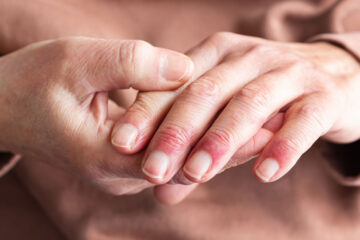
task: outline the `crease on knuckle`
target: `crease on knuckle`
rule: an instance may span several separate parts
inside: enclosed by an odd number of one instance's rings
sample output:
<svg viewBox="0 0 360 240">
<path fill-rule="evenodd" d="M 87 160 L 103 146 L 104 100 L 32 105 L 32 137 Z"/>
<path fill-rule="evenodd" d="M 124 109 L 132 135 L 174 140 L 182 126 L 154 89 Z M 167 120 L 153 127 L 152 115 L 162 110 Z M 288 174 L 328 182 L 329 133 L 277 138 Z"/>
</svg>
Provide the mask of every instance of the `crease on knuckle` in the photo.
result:
<svg viewBox="0 0 360 240">
<path fill-rule="evenodd" d="M 147 121 L 151 120 L 154 116 L 155 114 L 154 109 L 156 109 L 156 106 L 152 106 L 153 103 L 154 105 L 154 101 L 152 101 L 151 97 L 150 97 L 145 94 L 139 94 L 137 99 L 133 105 L 128 109 L 127 113 L 128 117 L 130 115 L 136 114 L 135 115 L 145 121 Z"/>
<path fill-rule="evenodd" d="M 215 142 L 221 146 L 225 146 L 226 148 L 230 147 L 233 142 L 234 144 L 235 138 L 235 137 L 229 129 L 223 128 L 215 128 L 217 129 L 213 129 L 208 135 L 208 138 Z"/>
<path fill-rule="evenodd" d="M 126 41 L 121 44 L 119 48 L 118 59 L 119 64 L 127 77 L 130 79 L 128 88 L 135 84 L 136 78 L 135 76 L 139 73 L 141 73 L 143 58 L 144 53 L 149 46 L 150 45 L 146 42 L 141 40 L 129 40 L 131 41 Z"/>
<path fill-rule="evenodd" d="M 256 116 L 259 116 L 263 110 L 269 103 L 272 99 L 272 93 L 270 89 L 266 86 L 260 86 L 253 84 L 249 84 L 240 90 L 239 94 L 235 95 L 234 98 L 235 101 L 243 102 Z"/>
<path fill-rule="evenodd" d="M 297 116 L 306 120 L 308 124 L 309 124 L 321 134 L 321 135 L 326 133 L 330 126 L 327 126 L 327 121 L 321 117 L 322 113 L 323 110 L 319 107 L 314 104 L 304 104 L 304 105 L 294 109 L 295 118 Z"/>
<path fill-rule="evenodd" d="M 219 95 L 220 91 L 220 86 L 218 85 L 216 80 L 211 77 L 204 77 L 200 79 L 196 81 L 195 81 L 188 86 L 184 92 L 183 95 L 184 98 L 195 98 L 196 100 L 203 101 L 207 101 L 205 102 L 211 101 L 211 102 Z"/>
<path fill-rule="evenodd" d="M 302 148 L 300 142 L 294 138 L 288 137 L 283 137 L 285 138 L 277 139 L 276 141 L 277 147 L 280 151 L 278 152 L 282 153 L 287 152 L 285 153 L 290 153 L 290 154 L 291 155 L 298 152 L 302 150 Z M 288 154 L 286 154 L 286 155 L 290 155 Z"/>
<path fill-rule="evenodd" d="M 183 149 L 183 147 L 190 143 L 192 136 L 192 132 L 191 127 L 185 127 L 181 126 L 178 124 L 172 124 L 167 126 L 163 129 L 159 131 L 159 137 L 158 139 L 161 143 L 166 145 L 166 147 L 169 147 L 171 151 L 177 151 Z"/>
</svg>

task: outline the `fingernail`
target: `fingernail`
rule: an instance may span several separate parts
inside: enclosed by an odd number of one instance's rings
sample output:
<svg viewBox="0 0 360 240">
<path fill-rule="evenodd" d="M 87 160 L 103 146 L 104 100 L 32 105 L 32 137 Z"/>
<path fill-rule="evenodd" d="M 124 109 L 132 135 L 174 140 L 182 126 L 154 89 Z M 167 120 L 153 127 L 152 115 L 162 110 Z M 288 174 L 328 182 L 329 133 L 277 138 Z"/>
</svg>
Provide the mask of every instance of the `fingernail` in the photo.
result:
<svg viewBox="0 0 360 240">
<path fill-rule="evenodd" d="M 160 73 L 162 77 L 166 80 L 173 81 L 181 81 L 189 77 L 193 71 L 194 66 L 192 60 L 188 57 L 179 53 L 171 52 L 163 56 L 160 63 Z"/>
<path fill-rule="evenodd" d="M 279 169 L 279 165 L 277 161 L 275 159 L 271 158 L 267 158 L 258 166 L 257 167 L 255 171 L 256 175 L 264 181 L 267 182 L 276 174 Z"/>
<path fill-rule="evenodd" d="M 168 168 L 170 161 L 168 156 L 164 153 L 160 151 L 155 151 L 151 153 L 150 154 L 144 164 L 142 169 L 144 173 L 148 176 L 152 178 L 161 179 L 163 178 Z"/>
<path fill-rule="evenodd" d="M 208 153 L 204 151 L 198 151 L 191 157 L 185 165 L 183 171 L 187 174 L 196 179 L 200 180 L 209 169 L 212 163 L 212 159 L 209 153 Z"/>
<path fill-rule="evenodd" d="M 126 148 L 130 149 L 134 146 L 136 139 L 138 135 L 138 131 L 136 127 L 130 124 L 122 124 L 122 125 L 117 128 L 119 129 L 116 129 L 112 137 L 112 144 L 117 147 Z"/>
</svg>

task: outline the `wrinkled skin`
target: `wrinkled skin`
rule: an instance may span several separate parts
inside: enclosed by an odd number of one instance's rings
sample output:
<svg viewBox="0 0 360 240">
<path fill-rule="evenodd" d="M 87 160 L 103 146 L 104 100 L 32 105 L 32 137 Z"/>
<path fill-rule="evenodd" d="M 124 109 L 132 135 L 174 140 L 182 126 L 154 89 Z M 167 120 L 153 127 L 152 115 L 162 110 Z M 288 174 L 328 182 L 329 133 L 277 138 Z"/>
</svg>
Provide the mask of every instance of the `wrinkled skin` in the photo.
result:
<svg viewBox="0 0 360 240">
<path fill-rule="evenodd" d="M 121 194 L 141 190 L 152 185 L 142 179 L 140 168 L 142 153 L 129 156 L 120 154 L 113 149 L 110 143 L 110 135 L 115 119 L 119 119 L 125 110 L 108 99 L 108 92 L 114 89 L 126 89 L 130 87 L 143 91 L 170 90 L 180 86 L 192 75 L 193 63 L 189 58 L 179 53 L 166 49 L 156 48 L 143 41 L 122 40 L 109 40 L 75 37 L 35 43 L 5 56 L 0 59 L 0 130 L 1 134 L 0 141 L 1 148 L 35 159 L 47 162 L 94 183 L 104 190 L 116 194 Z M 118 184 L 124 179 L 125 184 Z"/>
<path fill-rule="evenodd" d="M 215 9 L 223 8 L 222 12 L 226 11 L 225 5 L 220 2 L 206 3 L 203 8 L 195 9 L 190 2 L 186 12 L 197 11 L 188 19 L 189 14 L 186 14 L 186 19 L 191 22 L 198 22 L 190 26 L 194 28 L 179 29 L 181 38 L 174 40 L 171 33 L 172 26 L 170 22 L 158 22 L 155 17 L 148 19 L 141 9 L 135 12 L 139 14 L 136 23 L 130 21 L 122 2 L 117 3 L 118 11 L 110 11 L 116 5 L 110 5 L 105 1 L 86 1 L 86 5 L 81 1 L 40 1 L 26 2 L 17 0 L 11 1 L 4 0 L 0 9 L 0 15 L 9 19 L 21 19 L 16 28 L 7 26 L 13 21 L 0 21 L 1 43 L 1 52 L 13 51 L 29 43 L 45 39 L 73 35 L 81 35 L 120 39 L 129 37 L 141 39 L 147 39 L 150 35 L 152 40 L 161 45 L 184 50 L 206 35 L 217 30 L 215 26 L 224 26 L 231 23 L 231 19 L 236 20 L 241 10 L 241 2 L 237 11 L 228 11 L 227 20 L 220 16 L 216 16 L 216 11 L 211 11 L 211 6 Z M 143 93 L 139 95 L 138 100 L 142 104 L 137 104 L 130 111 L 136 119 L 140 114 L 136 114 L 139 110 L 145 112 L 144 116 L 148 117 L 139 130 L 144 137 L 136 147 L 130 151 L 126 149 L 117 149 L 123 153 L 138 151 L 142 148 L 141 142 L 150 141 L 150 133 L 156 130 L 156 123 L 160 123 L 166 111 L 173 103 L 178 93 Z M 257 155 L 279 129 L 282 124 L 284 116 L 284 110 L 277 115 L 259 129 L 249 142 L 237 150 L 231 161 L 221 160 L 221 165 L 226 162 L 226 167 L 238 165 Z M 317 46 L 308 48 L 314 59 L 321 60 L 327 59 L 326 63 L 319 61 L 320 66 L 325 65 L 335 71 L 340 70 L 336 75 L 344 74 L 344 79 L 356 79 L 357 65 L 352 57 L 336 47 L 315 45 Z M 110 192 L 115 194 L 134 193 L 144 188 L 153 186 L 144 181 L 120 178 L 116 178 L 103 184 Z M 166 203 L 175 203 L 179 201 L 194 188 L 195 184 L 183 187 L 179 185 L 164 185 L 156 188 L 155 193 L 159 200 Z M 120 119 L 120 122 L 128 118 L 121 115 L 125 109 L 120 109 L 109 103 L 116 111 L 109 107 L 108 119 Z M 216 56 L 202 67 L 196 67 L 194 76 L 200 76 L 215 66 Z M 354 81 L 348 81 L 352 90 L 347 101 L 349 106 L 355 106 L 359 102 L 353 93 L 359 90 Z M 149 15 L 153 11 L 167 12 L 181 18 L 181 12 L 172 12 L 171 7 L 161 3 L 157 8 L 147 9 Z M 126 106 L 132 101 L 127 96 L 127 92 L 115 95 L 111 94 L 120 106 Z M 153 107 L 149 100 L 160 103 L 164 107 L 159 115 L 147 115 L 146 110 L 151 112 Z M 56 158 L 48 158 L 44 156 L 32 155 L 34 160 L 42 159 L 53 164 L 60 165 Z M 342 73 L 342 66 L 335 67 L 331 62 L 336 58 L 347 64 L 346 73 Z M 201 26 L 201 17 L 204 14 L 215 23 Z M 190 183 L 188 179 L 184 177 L 181 172 L 173 181 Z M 176 164 L 180 166 L 184 163 L 185 159 L 176 158 Z M 358 118 L 352 115 L 349 119 L 353 124 Z M 15 147 L 16 143 L 11 148 L 27 148 L 25 144 Z M 151 28 L 142 28 L 142 23 L 150 24 Z M 141 152 L 137 155 L 139 160 L 136 164 L 141 165 Z M 351 110 L 344 111 L 344 116 L 349 117 Z M 195 65 L 202 66 L 203 62 L 195 60 Z M 196 139 L 186 145 L 195 145 L 198 139 Z M 347 129 L 353 130 L 350 123 L 343 123 L 348 125 Z M 205 132 L 208 128 L 204 127 L 198 131 Z M 176 168 L 168 175 L 173 175 Z M 108 17 L 106 23 L 103 16 Z M 155 36 L 150 32 L 158 32 Z M 195 55 L 189 53 L 194 60 Z M 348 137 L 345 142 L 352 141 Z M 121 159 L 124 155 L 116 155 Z M 148 131 L 142 128 L 148 126 Z M 330 138 L 335 141 L 340 138 Z M 188 155 L 185 150 L 182 155 Z M 39 126 L 40 132 L 43 126 Z M 71 142 L 77 142 L 74 138 Z M 74 144 L 68 144 L 71 148 Z M 198 179 L 192 179 L 195 183 Z M 199 115 L 199 119 L 204 117 Z M 72 171 L 77 173 L 77 169 Z M 96 12 L 97 14 L 88 14 Z M 35 137 L 29 141 L 32 142 Z"/>
<path fill-rule="evenodd" d="M 254 173 L 262 182 L 270 182 L 281 178 L 311 146 L 319 137 L 338 143 L 349 143 L 360 138 L 360 113 L 356 110 L 359 106 L 360 72 L 359 64 L 349 53 L 334 45 L 327 43 L 281 43 L 226 32 L 212 35 L 189 52 L 189 56 L 194 60 L 196 70 L 194 79 L 185 89 L 174 94 L 173 98 L 159 94 L 147 93 L 141 94 L 114 131 L 119 131 L 124 124 L 131 125 L 137 129 L 138 135 L 134 141 L 120 140 L 130 144 L 126 145 L 113 144 L 119 151 L 125 153 L 133 153 L 142 148 L 149 142 L 144 158 L 143 171 L 149 181 L 159 184 L 167 182 L 171 179 L 175 182 L 186 183 L 207 181 L 228 166 L 236 166 L 244 161 L 236 162 L 231 159 L 234 153 L 248 151 L 260 155 L 254 165 Z M 272 135 L 264 126 L 270 126 L 275 133 L 268 142 L 259 145 L 259 141 L 264 141 L 263 134 Z M 163 120 L 157 116 L 162 116 L 168 107 L 159 107 L 159 102 L 166 103 L 166 98 L 173 103 Z"/>
</svg>

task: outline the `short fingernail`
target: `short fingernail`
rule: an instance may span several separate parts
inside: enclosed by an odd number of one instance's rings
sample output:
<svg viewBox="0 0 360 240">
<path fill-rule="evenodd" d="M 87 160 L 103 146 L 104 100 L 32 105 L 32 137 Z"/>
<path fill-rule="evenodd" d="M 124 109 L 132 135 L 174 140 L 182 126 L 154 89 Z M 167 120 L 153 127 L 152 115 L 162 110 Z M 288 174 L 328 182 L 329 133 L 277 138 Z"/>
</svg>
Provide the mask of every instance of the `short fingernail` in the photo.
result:
<svg viewBox="0 0 360 240">
<path fill-rule="evenodd" d="M 264 181 L 267 182 L 276 174 L 279 169 L 279 165 L 277 161 L 275 159 L 271 158 L 267 158 L 258 166 L 257 167 L 255 171 L 256 175 Z"/>
<path fill-rule="evenodd" d="M 198 151 L 191 157 L 185 165 L 183 171 L 190 176 L 196 179 L 200 180 L 209 169 L 212 163 L 212 159 L 209 153 L 208 153 L 204 151 Z"/>
<path fill-rule="evenodd" d="M 136 139 L 138 135 L 138 131 L 136 127 L 130 124 L 123 124 L 117 128 L 112 136 L 112 144 L 117 147 L 126 148 L 130 149 L 134 146 Z"/>
<path fill-rule="evenodd" d="M 160 65 L 160 73 L 163 78 L 170 81 L 181 81 L 185 79 L 189 78 L 193 71 L 194 66 L 192 60 L 188 57 L 178 53 L 172 52 L 164 55 L 161 60 Z"/>
<path fill-rule="evenodd" d="M 163 152 L 159 151 L 153 151 L 148 157 L 145 161 L 145 163 L 143 166 L 143 173 L 152 178 L 161 179 L 163 178 L 169 166 L 170 161 L 168 156 Z"/>
</svg>

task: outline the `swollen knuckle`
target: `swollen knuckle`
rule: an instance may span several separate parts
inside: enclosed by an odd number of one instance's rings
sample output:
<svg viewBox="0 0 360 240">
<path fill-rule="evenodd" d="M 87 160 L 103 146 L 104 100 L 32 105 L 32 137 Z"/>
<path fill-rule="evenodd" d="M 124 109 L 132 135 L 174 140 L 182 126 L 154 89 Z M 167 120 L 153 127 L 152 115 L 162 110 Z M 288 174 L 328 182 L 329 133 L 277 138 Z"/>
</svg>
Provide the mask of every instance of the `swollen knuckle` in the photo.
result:
<svg viewBox="0 0 360 240">
<path fill-rule="evenodd" d="M 192 136 L 190 127 L 184 127 L 178 124 L 171 124 L 158 131 L 158 133 L 159 141 L 166 145 L 166 146 L 171 148 L 173 150 L 179 150 L 183 148 L 185 146 L 190 143 Z"/>
<path fill-rule="evenodd" d="M 289 137 L 278 139 L 277 139 L 276 143 L 279 145 L 277 146 L 287 152 L 293 152 L 293 153 L 301 151 L 301 143 L 294 138 Z"/>
<path fill-rule="evenodd" d="M 314 104 L 304 104 L 294 110 L 294 114 L 299 117 L 307 120 L 308 123 L 312 125 L 315 129 L 320 129 L 324 132 L 328 127 L 322 116 L 322 114 L 323 110 L 319 107 Z"/>
<path fill-rule="evenodd" d="M 268 104 L 272 99 L 273 97 L 271 91 L 268 87 L 264 86 L 259 86 L 255 84 L 249 84 L 241 89 L 238 95 L 235 96 L 235 100 L 240 100 L 245 102 L 250 106 L 252 106 L 258 108 L 262 108 Z"/>
<path fill-rule="evenodd" d="M 223 128 L 218 128 L 211 130 L 208 134 L 208 138 L 220 145 L 223 146 L 231 146 L 232 143 L 234 143 L 235 137 L 233 133 L 229 129 Z"/>
</svg>

